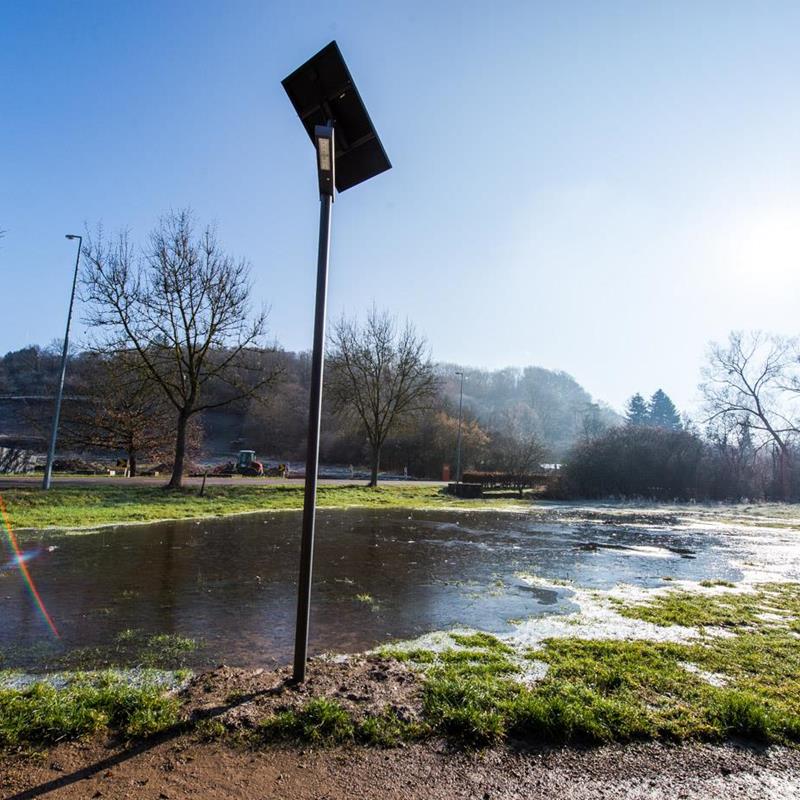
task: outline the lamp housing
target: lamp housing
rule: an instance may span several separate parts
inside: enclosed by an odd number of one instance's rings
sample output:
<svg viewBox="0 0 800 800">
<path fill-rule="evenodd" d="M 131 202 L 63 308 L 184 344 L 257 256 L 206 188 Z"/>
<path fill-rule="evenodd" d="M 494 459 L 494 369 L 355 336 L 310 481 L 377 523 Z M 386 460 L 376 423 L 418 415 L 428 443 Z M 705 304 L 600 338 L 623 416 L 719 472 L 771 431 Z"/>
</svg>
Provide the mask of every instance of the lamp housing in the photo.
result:
<svg viewBox="0 0 800 800">
<path fill-rule="evenodd" d="M 335 152 L 334 129 L 332 125 L 316 125 L 315 130 L 315 143 L 317 154 L 317 165 L 320 194 L 333 197 L 335 186 Z"/>
</svg>

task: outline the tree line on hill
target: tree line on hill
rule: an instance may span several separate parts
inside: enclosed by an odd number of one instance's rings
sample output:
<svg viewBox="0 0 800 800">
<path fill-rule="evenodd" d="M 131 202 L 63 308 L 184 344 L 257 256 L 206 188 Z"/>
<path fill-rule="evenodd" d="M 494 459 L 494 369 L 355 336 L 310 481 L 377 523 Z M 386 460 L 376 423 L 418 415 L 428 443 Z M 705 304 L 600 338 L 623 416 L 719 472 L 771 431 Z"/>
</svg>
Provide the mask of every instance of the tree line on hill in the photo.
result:
<svg viewBox="0 0 800 800">
<path fill-rule="evenodd" d="M 114 356 L 82 350 L 71 354 L 59 437 L 60 449 L 125 457 L 133 473 L 141 462 L 171 463 L 175 431 L 175 412 L 160 392 L 131 367 L 129 352 Z M 187 458 L 196 465 L 231 455 L 238 449 L 254 449 L 260 456 L 278 461 L 298 461 L 304 457 L 310 372 L 309 354 L 271 349 L 262 356 L 278 377 L 264 395 L 242 398 L 225 405 L 216 405 L 225 398 L 226 388 L 210 381 L 205 396 L 216 407 L 192 417 L 187 434 Z M 481 385 L 474 398 L 466 382 L 461 430 L 463 470 L 504 470 L 514 461 L 510 442 L 537 443 L 540 461 L 562 458 L 569 448 L 559 451 L 550 443 L 575 441 L 587 427 L 598 428 L 592 415 L 595 410 L 576 403 L 574 414 L 564 415 L 567 431 L 540 415 L 524 400 L 524 394 L 545 370 L 516 371 L 513 385 L 509 380 L 510 370 L 501 370 L 500 387 L 516 386 L 514 393 L 492 396 L 493 372 L 465 368 L 470 380 Z M 432 373 L 437 389 L 425 406 L 388 429 L 381 448 L 381 463 L 386 469 L 420 477 L 441 479 L 443 465 L 449 464 L 455 476 L 459 388 L 452 365 L 433 365 Z M 53 397 L 60 363 L 58 349 L 33 346 L 0 357 L 0 396 Z M 322 462 L 349 465 L 370 464 L 369 438 L 352 411 L 344 414 L 337 409 L 335 391 L 331 383 L 332 369 L 327 369 L 321 445 Z M 49 430 L 52 400 L 17 403 L 5 414 L 6 430 L 24 430 L 45 439 Z M 585 393 L 569 376 L 561 375 L 541 395 L 555 406 L 577 391 L 581 400 Z M 9 425 L 8 413 L 17 414 L 16 425 Z"/>
<path fill-rule="evenodd" d="M 132 472 L 143 459 L 166 461 L 171 467 L 170 486 L 179 487 L 188 460 L 213 452 L 230 452 L 236 444 L 276 458 L 299 458 L 305 445 L 309 355 L 289 353 L 265 342 L 266 313 L 252 307 L 249 265 L 228 255 L 209 226 L 199 231 L 189 211 L 166 214 L 142 246 L 135 246 L 126 231 L 107 239 L 101 229 L 86 233 L 82 254 L 81 294 L 83 318 L 91 334 L 84 350 L 71 357 L 60 435 L 61 446 L 125 454 Z M 458 423 L 453 366 L 433 364 L 426 341 L 409 323 L 400 325 L 389 312 L 370 309 L 363 320 L 341 318 L 330 329 L 321 453 L 324 460 L 351 464 L 370 463 L 372 484 L 382 466 L 424 477 L 441 477 L 443 464 L 454 462 Z M 463 465 L 487 469 L 506 469 L 518 445 L 541 460 L 563 455 L 581 430 L 599 430 L 616 422 L 616 414 L 597 403 L 568 375 L 535 368 L 493 372 L 467 368 L 462 425 Z M 58 363 L 54 353 L 34 347 L 5 355 L 0 366 L 0 394 L 37 395 L 52 391 Z M 39 402 L 29 409 L 30 422 L 41 435 L 46 435 L 49 409 Z"/>
</svg>

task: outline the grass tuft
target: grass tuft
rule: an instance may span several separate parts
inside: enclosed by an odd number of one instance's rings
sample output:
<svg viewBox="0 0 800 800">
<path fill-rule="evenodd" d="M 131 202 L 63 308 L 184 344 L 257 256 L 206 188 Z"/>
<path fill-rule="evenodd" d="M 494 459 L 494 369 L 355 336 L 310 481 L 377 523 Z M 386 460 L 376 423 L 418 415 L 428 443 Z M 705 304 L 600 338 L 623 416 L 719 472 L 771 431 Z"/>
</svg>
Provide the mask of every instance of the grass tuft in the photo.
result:
<svg viewBox="0 0 800 800">
<path fill-rule="evenodd" d="M 286 710 L 264 720 L 259 725 L 259 733 L 265 741 L 291 740 L 326 745 L 342 744 L 354 741 L 356 728 L 354 722 L 345 710 L 335 701 L 320 697 L 311 700 L 299 710 Z"/>
<path fill-rule="evenodd" d="M 356 740 L 360 743 L 370 746 L 389 748 L 398 746 L 406 742 L 416 741 L 425 737 L 428 733 L 427 727 L 423 723 L 403 720 L 393 710 L 388 709 L 379 715 L 368 715 L 358 722 L 356 726 Z"/>
<path fill-rule="evenodd" d="M 0 689 L 0 746 L 15 747 L 26 744 L 48 744 L 66 738 L 74 738 L 109 728 L 129 736 L 143 737 L 163 730 L 178 723 L 180 706 L 176 698 L 167 694 L 162 687 L 150 684 L 131 686 L 118 676 L 108 673 L 89 678 L 79 675 L 65 688 L 56 688 L 47 682 L 38 682 L 24 689 Z"/>
<path fill-rule="evenodd" d="M 450 638 L 457 644 L 463 647 L 472 648 L 483 648 L 500 653 L 513 654 L 513 648 L 496 637 L 490 634 L 483 632 L 475 632 L 468 634 L 450 634 Z"/>
</svg>

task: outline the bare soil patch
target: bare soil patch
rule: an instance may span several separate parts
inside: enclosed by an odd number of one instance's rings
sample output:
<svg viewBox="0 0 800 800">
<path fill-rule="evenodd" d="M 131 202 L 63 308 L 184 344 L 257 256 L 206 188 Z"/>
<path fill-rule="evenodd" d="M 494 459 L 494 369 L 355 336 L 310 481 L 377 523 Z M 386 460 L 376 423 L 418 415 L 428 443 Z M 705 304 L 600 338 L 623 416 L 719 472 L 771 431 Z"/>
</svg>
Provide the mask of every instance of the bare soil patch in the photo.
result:
<svg viewBox="0 0 800 800">
<path fill-rule="evenodd" d="M 231 729 L 255 727 L 259 722 L 276 713 L 299 709 L 312 698 L 323 697 L 336 701 L 356 720 L 390 711 L 407 721 L 419 719 L 421 711 L 421 685 L 417 674 L 404 664 L 376 656 L 354 656 L 342 661 L 315 659 L 310 663 L 306 682 L 298 686 L 291 683 L 291 669 L 287 667 L 277 671 L 247 670 L 223 666 L 213 671 L 195 676 L 183 693 L 184 704 L 194 716 L 212 716 Z"/>
</svg>

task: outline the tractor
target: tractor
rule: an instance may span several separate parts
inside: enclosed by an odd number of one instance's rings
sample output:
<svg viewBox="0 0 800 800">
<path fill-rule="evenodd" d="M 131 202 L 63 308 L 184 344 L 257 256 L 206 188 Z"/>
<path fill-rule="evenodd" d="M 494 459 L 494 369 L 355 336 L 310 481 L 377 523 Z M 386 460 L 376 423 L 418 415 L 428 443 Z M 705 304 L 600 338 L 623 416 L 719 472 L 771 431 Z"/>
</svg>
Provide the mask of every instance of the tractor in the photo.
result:
<svg viewBox="0 0 800 800">
<path fill-rule="evenodd" d="M 264 472 L 264 468 L 262 463 L 256 460 L 255 455 L 255 451 L 251 450 L 240 450 L 235 468 L 236 473 L 246 476 L 253 477 L 263 476 Z"/>
</svg>

